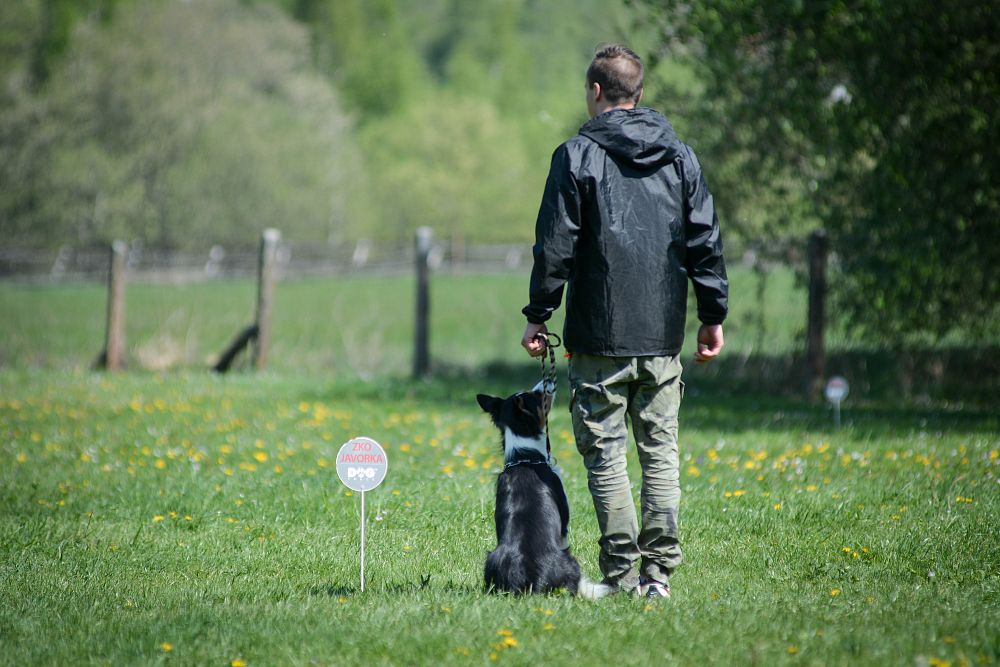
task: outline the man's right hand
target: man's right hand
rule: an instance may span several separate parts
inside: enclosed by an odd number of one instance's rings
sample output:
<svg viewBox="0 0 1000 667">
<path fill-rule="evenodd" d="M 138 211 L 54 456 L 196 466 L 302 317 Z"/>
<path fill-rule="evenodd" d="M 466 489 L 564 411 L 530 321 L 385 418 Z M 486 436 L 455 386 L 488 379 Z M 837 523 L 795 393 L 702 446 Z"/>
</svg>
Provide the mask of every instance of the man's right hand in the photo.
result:
<svg viewBox="0 0 1000 667">
<path fill-rule="evenodd" d="M 548 331 L 545 324 L 535 324 L 528 322 L 520 344 L 525 348 L 532 357 L 537 357 L 545 353 L 547 343 L 545 339 L 538 334 L 546 335 Z"/>
<path fill-rule="evenodd" d="M 695 354 L 695 358 L 698 363 L 705 363 L 717 357 L 721 351 L 724 345 L 724 341 L 722 325 L 710 325 L 702 324 L 698 331 L 697 340 L 697 350 Z"/>
</svg>

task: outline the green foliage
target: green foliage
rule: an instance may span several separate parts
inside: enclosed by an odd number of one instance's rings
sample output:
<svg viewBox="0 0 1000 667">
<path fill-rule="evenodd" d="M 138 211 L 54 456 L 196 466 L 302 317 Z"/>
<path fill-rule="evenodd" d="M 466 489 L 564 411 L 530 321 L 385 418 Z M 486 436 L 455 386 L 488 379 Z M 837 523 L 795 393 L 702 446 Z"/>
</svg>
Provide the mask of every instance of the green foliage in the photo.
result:
<svg viewBox="0 0 1000 667">
<path fill-rule="evenodd" d="M 416 226 L 432 225 L 439 236 L 485 241 L 530 241 L 551 152 L 585 120 L 582 77 L 597 42 L 621 39 L 623 7 L 617 2 L 558 2 L 433 0 L 419 3 L 351 0 L 298 0 L 291 3 L 292 12 L 310 27 L 318 65 L 336 84 L 357 125 L 370 189 L 354 194 L 350 236 L 410 239 Z"/>
<path fill-rule="evenodd" d="M 0 202 L 0 228 L 7 237 L 39 245 L 104 241 L 122 236 L 166 248 L 204 247 L 206 243 L 253 244 L 258 229 L 274 225 L 300 240 L 323 240 L 340 232 L 345 216 L 344 194 L 353 178 L 346 169 L 355 152 L 344 134 L 346 126 L 329 85 L 312 71 L 304 32 L 270 7 L 248 8 L 234 2 L 203 3 L 138 2 L 122 8 L 111 26 L 89 21 L 80 24 L 68 54 L 39 95 L 20 89 L 11 103 L 0 109 L 5 189 Z"/>
<path fill-rule="evenodd" d="M 1000 106 L 1000 56 L 994 37 L 1000 30 L 1000 14 L 988 3 L 945 2 L 779 3 L 715 0 L 693 4 L 683 2 L 647 3 L 660 22 L 664 57 L 679 58 L 693 69 L 704 88 L 691 102 L 702 118 L 710 156 L 720 164 L 717 195 L 731 211 L 757 209 L 737 216 L 741 223 L 757 215 L 771 221 L 758 226 L 762 232 L 781 233 L 820 223 L 828 229 L 837 254 L 836 290 L 840 317 L 854 327 L 899 339 L 916 339 L 922 334 L 940 338 L 957 329 L 995 337 L 998 331 L 983 332 L 982 322 L 996 320 L 1000 288 L 991 268 L 1000 262 L 1000 154 L 988 148 L 1000 140 L 996 111 Z"/>
<path fill-rule="evenodd" d="M 416 225 L 433 225 L 439 238 L 529 242 L 551 152 L 585 120 L 582 85 L 584 70 L 596 43 L 623 39 L 630 17 L 621 2 L 556 0 L 543 3 L 520 0 L 398 2 L 393 0 L 226 0 L 221 3 L 159 3 L 149 0 L 25 1 L 0 8 L 0 53 L 11 56 L 0 67 L 9 84 L 0 95 L 0 174 L 9 185 L 0 196 L 0 231 L 19 245 L 91 244 L 117 235 L 175 248 L 208 243 L 252 244 L 257 227 L 273 225 L 295 240 L 410 239 Z M 294 16 L 309 35 L 309 45 L 286 18 Z"/>
</svg>

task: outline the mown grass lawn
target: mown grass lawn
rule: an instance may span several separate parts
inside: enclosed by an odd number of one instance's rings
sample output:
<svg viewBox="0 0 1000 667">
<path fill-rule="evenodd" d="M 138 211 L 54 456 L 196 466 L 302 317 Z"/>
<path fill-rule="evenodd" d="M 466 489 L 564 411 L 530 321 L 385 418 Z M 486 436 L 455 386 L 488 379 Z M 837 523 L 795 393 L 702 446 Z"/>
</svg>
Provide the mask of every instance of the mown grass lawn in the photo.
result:
<svg viewBox="0 0 1000 667">
<path fill-rule="evenodd" d="M 866 404 L 849 408 L 844 429 L 833 432 L 827 411 L 796 402 L 690 392 L 682 411 L 682 538 L 687 562 L 673 579 L 674 599 L 660 605 L 619 597 L 592 603 L 564 596 L 489 597 L 480 590 L 482 559 L 492 545 L 492 489 L 499 461 L 496 435 L 474 401 L 476 391 L 508 392 L 522 380 L 482 375 L 419 383 L 393 377 L 367 382 L 283 373 L 213 377 L 199 373 L 103 375 L 84 371 L 6 369 L 0 380 L 0 664 L 331 664 L 529 664 L 990 665 L 1000 661 L 1000 426 L 994 413 Z M 368 591 L 359 593 L 359 501 L 338 482 L 332 461 L 339 446 L 355 434 L 377 438 L 390 455 L 388 479 L 368 496 Z M 551 421 L 555 453 L 563 466 L 573 514 L 570 541 L 585 571 L 596 578 L 596 524 L 562 396 Z"/>
</svg>

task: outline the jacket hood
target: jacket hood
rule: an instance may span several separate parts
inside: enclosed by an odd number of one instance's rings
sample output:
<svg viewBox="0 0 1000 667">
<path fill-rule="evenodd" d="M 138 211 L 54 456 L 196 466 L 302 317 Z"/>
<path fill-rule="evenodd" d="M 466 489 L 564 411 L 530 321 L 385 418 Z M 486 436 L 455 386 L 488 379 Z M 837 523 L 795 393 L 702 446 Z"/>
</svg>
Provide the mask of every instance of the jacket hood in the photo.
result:
<svg viewBox="0 0 1000 667">
<path fill-rule="evenodd" d="M 680 154 L 682 146 L 669 121 L 661 114 L 653 109 L 641 107 L 633 109 L 614 109 L 598 115 L 582 126 L 579 133 L 600 145 L 606 152 L 639 168 L 652 168 L 661 166 L 672 161 Z"/>
</svg>

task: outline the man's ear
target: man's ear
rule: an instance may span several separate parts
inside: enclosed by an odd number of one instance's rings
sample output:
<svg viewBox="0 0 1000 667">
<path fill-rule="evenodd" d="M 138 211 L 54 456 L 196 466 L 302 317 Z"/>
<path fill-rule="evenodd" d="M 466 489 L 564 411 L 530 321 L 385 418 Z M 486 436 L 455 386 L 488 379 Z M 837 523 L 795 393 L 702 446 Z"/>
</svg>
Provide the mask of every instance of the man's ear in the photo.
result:
<svg viewBox="0 0 1000 667">
<path fill-rule="evenodd" d="M 494 416 L 498 415 L 503 399 L 483 394 L 478 394 L 476 398 L 478 403 L 484 411 Z"/>
<path fill-rule="evenodd" d="M 603 91 L 600 84 L 598 82 L 594 82 L 590 84 L 592 88 L 595 102 L 603 100 Z"/>
</svg>

